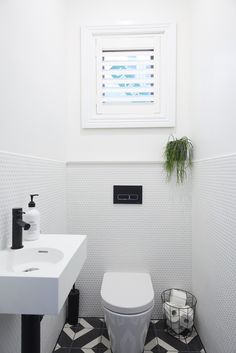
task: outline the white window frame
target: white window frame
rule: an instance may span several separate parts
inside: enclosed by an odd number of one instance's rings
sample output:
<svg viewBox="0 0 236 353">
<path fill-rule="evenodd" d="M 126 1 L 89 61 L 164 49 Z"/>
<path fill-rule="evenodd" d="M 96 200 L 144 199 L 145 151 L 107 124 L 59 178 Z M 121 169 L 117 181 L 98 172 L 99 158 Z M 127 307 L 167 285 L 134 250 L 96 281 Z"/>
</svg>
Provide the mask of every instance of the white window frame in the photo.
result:
<svg viewBox="0 0 236 353">
<path fill-rule="evenodd" d="M 124 26 L 89 26 L 81 28 L 81 116 L 82 128 L 132 128 L 165 127 L 175 127 L 176 103 L 176 25 L 172 23 L 168 24 L 150 25 Z M 159 81 L 158 85 L 159 95 L 158 109 L 152 112 L 148 108 L 145 112 L 145 107 L 142 108 L 139 113 L 130 113 L 127 108 L 127 113 L 121 112 L 102 114 L 97 107 L 97 52 L 98 44 L 104 38 L 124 38 L 133 36 L 142 36 L 157 37 L 160 42 L 160 55 L 158 56 L 160 71 L 158 77 Z"/>
</svg>

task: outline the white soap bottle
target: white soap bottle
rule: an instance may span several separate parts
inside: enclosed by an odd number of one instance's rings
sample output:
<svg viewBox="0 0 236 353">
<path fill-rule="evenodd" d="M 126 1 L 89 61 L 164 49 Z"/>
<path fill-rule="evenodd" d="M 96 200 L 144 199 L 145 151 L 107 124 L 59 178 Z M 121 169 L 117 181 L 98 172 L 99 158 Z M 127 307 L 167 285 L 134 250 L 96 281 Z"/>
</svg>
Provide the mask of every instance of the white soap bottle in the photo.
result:
<svg viewBox="0 0 236 353">
<path fill-rule="evenodd" d="M 28 209 L 25 214 L 24 217 L 24 221 L 30 224 L 30 228 L 26 231 L 24 231 L 24 240 L 28 240 L 29 241 L 38 239 L 40 235 L 40 214 L 38 210 L 36 209 L 34 200 L 32 199 L 36 196 L 40 196 L 37 194 L 30 194 L 31 200 L 28 205 Z"/>
</svg>

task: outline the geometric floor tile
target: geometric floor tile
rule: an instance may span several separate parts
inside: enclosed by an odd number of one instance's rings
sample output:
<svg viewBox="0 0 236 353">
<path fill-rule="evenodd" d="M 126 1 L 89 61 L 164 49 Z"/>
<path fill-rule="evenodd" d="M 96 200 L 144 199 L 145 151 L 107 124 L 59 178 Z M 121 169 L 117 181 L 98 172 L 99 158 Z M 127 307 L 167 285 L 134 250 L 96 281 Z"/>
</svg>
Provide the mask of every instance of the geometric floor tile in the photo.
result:
<svg viewBox="0 0 236 353">
<path fill-rule="evenodd" d="M 144 350 L 145 351 L 151 351 L 153 352 L 158 350 L 158 344 L 153 324 L 151 323 L 149 327 L 145 343 Z"/>
<path fill-rule="evenodd" d="M 111 347 L 109 338 L 107 329 L 102 329 L 101 334 L 100 350 L 103 352 L 106 352 Z"/>
<path fill-rule="evenodd" d="M 104 319 L 102 318 L 93 317 L 90 317 L 86 318 L 80 318 L 78 322 L 79 327 L 88 328 L 103 328 L 105 324 Z"/>
<path fill-rule="evenodd" d="M 186 342 L 181 340 L 181 341 L 174 337 L 170 335 L 170 334 L 163 330 L 157 330 L 156 333 L 158 344 L 158 345 L 160 348 L 161 353 L 172 352 L 186 352 L 189 350 Z"/>
<path fill-rule="evenodd" d="M 100 351 L 98 350 L 89 349 L 79 348 L 60 348 L 60 350 L 56 351 L 54 350 L 55 353 L 100 353 Z"/>
<path fill-rule="evenodd" d="M 76 348 L 74 347 L 89 349 L 95 348 L 98 349 L 101 342 L 101 329 L 83 329 L 75 333 L 74 339 L 72 345 L 72 347 Z"/>
<path fill-rule="evenodd" d="M 65 324 L 65 325 L 60 335 L 56 346 L 54 350 L 55 353 L 112 353 L 110 347 L 110 342 L 106 325 L 103 318 L 91 317 L 84 318 L 80 318 L 77 325 L 73 325 Z M 205 353 L 202 343 L 195 329 L 193 331 L 190 336 L 182 336 L 174 337 L 167 332 L 166 329 L 164 320 L 152 320 L 150 324 L 145 343 L 144 353 Z"/>
<path fill-rule="evenodd" d="M 70 353 L 70 349 L 68 348 L 62 348 L 58 345 L 57 345 L 54 351 L 57 353 Z"/>
<path fill-rule="evenodd" d="M 165 325 L 165 321 L 162 319 L 158 319 L 160 320 L 152 320 L 151 323 L 154 327 L 155 330 L 164 330 L 166 326 Z"/>
<path fill-rule="evenodd" d="M 71 347 L 75 333 L 69 328 L 68 327 L 64 327 L 63 330 L 62 330 L 58 340 L 57 345 L 58 348 L 63 347 Z"/>
</svg>

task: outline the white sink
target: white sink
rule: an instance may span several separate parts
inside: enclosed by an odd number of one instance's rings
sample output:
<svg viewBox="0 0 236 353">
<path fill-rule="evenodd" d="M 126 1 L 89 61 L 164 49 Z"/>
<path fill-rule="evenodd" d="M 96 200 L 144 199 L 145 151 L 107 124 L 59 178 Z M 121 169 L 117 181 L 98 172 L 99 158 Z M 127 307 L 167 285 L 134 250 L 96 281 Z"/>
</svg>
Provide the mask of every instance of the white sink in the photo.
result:
<svg viewBox="0 0 236 353">
<path fill-rule="evenodd" d="M 7 269 L 10 271 L 19 272 L 17 273 L 40 271 L 44 270 L 46 271 L 50 269 L 50 266 L 53 266 L 62 260 L 64 256 L 63 252 L 57 249 L 53 248 L 38 247 L 36 248 L 24 248 L 19 251 L 13 251 L 15 250 L 8 251 L 8 258 Z"/>
<path fill-rule="evenodd" d="M 34 315 L 49 314 L 53 315 L 59 313 L 69 293 L 81 270 L 86 258 L 87 251 L 86 246 L 86 235 L 53 234 L 48 235 L 41 234 L 40 239 L 35 241 L 24 241 L 24 248 L 16 250 L 8 249 L 0 251 L 0 313 L 17 314 L 36 314 Z"/>
</svg>

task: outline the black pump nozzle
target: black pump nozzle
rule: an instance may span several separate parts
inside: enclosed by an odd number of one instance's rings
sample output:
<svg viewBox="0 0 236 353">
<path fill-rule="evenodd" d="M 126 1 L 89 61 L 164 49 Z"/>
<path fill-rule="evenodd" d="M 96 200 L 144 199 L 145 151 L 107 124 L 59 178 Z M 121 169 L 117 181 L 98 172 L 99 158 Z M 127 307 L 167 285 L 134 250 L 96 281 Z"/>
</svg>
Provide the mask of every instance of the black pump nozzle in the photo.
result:
<svg viewBox="0 0 236 353">
<path fill-rule="evenodd" d="M 30 197 L 31 197 L 31 201 L 29 202 L 28 207 L 35 207 L 35 203 L 33 199 L 35 196 L 39 196 L 39 194 L 31 194 Z"/>
</svg>

